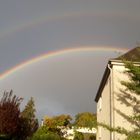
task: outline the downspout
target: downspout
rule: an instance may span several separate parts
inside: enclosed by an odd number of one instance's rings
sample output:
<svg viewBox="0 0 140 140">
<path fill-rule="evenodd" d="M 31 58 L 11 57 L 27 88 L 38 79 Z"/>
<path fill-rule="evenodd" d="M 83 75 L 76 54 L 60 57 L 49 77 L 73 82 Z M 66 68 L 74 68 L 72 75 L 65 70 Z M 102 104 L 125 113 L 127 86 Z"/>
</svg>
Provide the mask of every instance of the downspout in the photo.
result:
<svg viewBox="0 0 140 140">
<path fill-rule="evenodd" d="M 114 120 L 113 118 L 114 116 L 113 110 L 114 106 L 113 92 L 113 76 L 112 67 L 111 69 L 110 64 L 108 64 L 108 67 L 110 71 L 110 126 L 113 127 L 114 127 L 114 122 L 113 124 Z M 114 140 L 114 134 L 115 133 L 111 132 L 110 139 L 113 140 Z"/>
</svg>

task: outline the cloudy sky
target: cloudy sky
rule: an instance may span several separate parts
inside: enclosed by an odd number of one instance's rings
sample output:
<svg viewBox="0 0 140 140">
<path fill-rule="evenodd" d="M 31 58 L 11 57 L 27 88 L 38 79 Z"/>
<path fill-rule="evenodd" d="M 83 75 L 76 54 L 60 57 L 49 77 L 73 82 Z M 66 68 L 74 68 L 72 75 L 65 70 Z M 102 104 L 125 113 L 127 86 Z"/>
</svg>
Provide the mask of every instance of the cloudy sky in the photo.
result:
<svg viewBox="0 0 140 140">
<path fill-rule="evenodd" d="M 74 115 L 78 112 L 87 111 L 96 112 L 96 106 L 94 99 L 108 59 L 118 56 L 118 52 L 126 51 L 128 49 L 135 47 L 140 38 L 140 27 L 139 29 L 140 21 L 140 0 L 115 0 L 117 1 L 109 0 L 23 0 L 5 0 L 0 2 L 0 71 L 1 75 L 16 66 L 32 60 L 30 64 L 26 64 L 21 68 L 11 72 L 5 76 L 0 78 L 0 91 L 2 95 L 4 90 L 8 90 L 13 89 L 15 94 L 24 98 L 23 106 L 32 95 L 34 97 L 37 110 L 37 114 L 39 118 L 45 115 L 56 115 L 62 113 Z M 45 58 L 35 60 L 35 58 L 43 54 L 46 54 Z M 51 53 L 51 58 L 46 55 Z M 78 47 L 78 51 L 74 50 Z M 57 55 L 53 55 L 55 51 Z"/>
</svg>

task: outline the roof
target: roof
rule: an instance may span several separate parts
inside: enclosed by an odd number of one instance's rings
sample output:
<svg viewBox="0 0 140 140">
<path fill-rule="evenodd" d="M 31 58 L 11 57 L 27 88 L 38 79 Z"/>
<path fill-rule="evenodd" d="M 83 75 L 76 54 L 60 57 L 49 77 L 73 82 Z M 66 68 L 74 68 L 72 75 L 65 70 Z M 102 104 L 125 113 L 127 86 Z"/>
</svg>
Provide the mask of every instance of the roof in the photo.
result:
<svg viewBox="0 0 140 140">
<path fill-rule="evenodd" d="M 128 61 L 139 62 L 140 62 L 140 47 L 137 47 L 133 49 L 122 55 L 117 58 L 113 59 L 114 60 L 120 60 L 124 59 Z"/>
<path fill-rule="evenodd" d="M 108 63 L 111 67 L 111 62 L 114 61 L 122 62 L 120 61 L 123 59 L 124 59 L 128 61 L 139 62 L 140 62 L 140 47 L 137 47 L 120 56 L 116 58 L 112 59 L 109 60 Z M 103 77 L 100 83 L 100 85 L 97 92 L 95 99 L 95 100 L 97 103 L 101 95 L 107 80 L 110 73 L 110 71 L 108 67 L 108 66 L 107 64 L 105 71 L 103 75 Z"/>
</svg>

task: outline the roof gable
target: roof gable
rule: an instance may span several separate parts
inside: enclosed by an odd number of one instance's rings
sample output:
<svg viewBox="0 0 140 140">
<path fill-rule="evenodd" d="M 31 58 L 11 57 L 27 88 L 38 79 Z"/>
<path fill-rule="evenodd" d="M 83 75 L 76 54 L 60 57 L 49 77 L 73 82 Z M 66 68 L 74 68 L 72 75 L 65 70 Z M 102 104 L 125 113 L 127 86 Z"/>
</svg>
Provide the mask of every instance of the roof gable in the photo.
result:
<svg viewBox="0 0 140 140">
<path fill-rule="evenodd" d="M 111 59 L 108 61 L 108 64 L 106 68 L 103 76 L 99 87 L 95 98 L 95 100 L 97 103 L 101 95 L 104 88 L 106 82 L 110 73 L 110 71 L 108 67 L 108 65 L 111 65 L 111 62 L 115 61 L 114 60 L 119 62 L 123 62 L 120 60 L 124 59 L 128 61 L 131 61 L 140 63 L 140 47 L 137 47 L 133 49 L 122 55 L 117 58 Z"/>
<path fill-rule="evenodd" d="M 139 62 L 140 62 L 140 47 L 137 47 L 133 49 L 122 55 L 117 58 L 111 60 L 120 60 L 124 59 L 128 61 Z"/>
</svg>

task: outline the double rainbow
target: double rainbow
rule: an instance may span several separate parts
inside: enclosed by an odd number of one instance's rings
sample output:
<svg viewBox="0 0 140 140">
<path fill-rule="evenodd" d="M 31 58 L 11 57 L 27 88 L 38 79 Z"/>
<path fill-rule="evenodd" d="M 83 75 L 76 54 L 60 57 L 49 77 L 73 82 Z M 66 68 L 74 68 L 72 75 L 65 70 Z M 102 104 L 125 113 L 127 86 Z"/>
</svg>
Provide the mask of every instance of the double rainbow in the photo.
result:
<svg viewBox="0 0 140 140">
<path fill-rule="evenodd" d="M 0 80 L 1 80 L 18 71 L 21 69 L 22 69 L 27 66 L 39 61 L 45 59 L 52 57 L 60 56 L 64 54 L 67 54 L 77 52 L 86 52 L 84 53 L 91 51 L 100 51 L 113 52 L 111 51 L 117 52 L 115 51 L 121 52 L 125 52 L 129 49 L 123 48 L 113 47 L 103 46 L 97 47 L 93 46 L 89 47 L 91 46 L 87 46 L 83 47 L 75 48 L 68 49 L 64 49 L 62 50 L 49 52 L 36 57 L 34 57 L 17 65 L 1 74 L 0 75 Z"/>
</svg>

